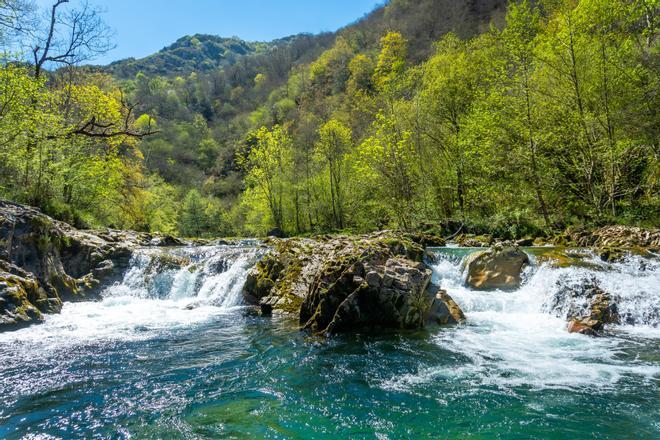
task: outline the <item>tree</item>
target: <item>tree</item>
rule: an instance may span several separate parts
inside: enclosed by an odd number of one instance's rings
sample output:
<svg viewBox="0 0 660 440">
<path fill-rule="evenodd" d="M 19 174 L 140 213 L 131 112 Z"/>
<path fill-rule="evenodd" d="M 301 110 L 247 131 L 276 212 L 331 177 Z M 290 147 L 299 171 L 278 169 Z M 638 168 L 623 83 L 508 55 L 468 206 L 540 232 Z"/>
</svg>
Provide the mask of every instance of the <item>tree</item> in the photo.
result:
<svg viewBox="0 0 660 440">
<path fill-rule="evenodd" d="M 14 39 L 28 27 L 32 24 L 31 16 L 33 11 L 33 6 L 28 0 L 0 0 L 0 43 L 10 39 Z"/>
<path fill-rule="evenodd" d="M 291 164 L 292 140 L 282 127 L 276 125 L 271 131 L 264 126 L 251 134 L 248 140 L 249 151 L 243 156 L 238 158 L 247 174 L 246 181 L 249 186 L 257 189 L 266 200 L 274 227 L 284 231 L 284 211 L 283 200 L 285 196 L 287 182 Z"/>
<path fill-rule="evenodd" d="M 316 150 L 325 162 L 328 170 L 329 184 L 331 199 L 332 212 L 334 227 L 340 229 L 344 229 L 344 219 L 345 215 L 344 210 L 345 203 L 344 198 L 344 181 L 347 171 L 346 156 L 351 146 L 352 140 L 352 135 L 350 129 L 335 119 L 331 119 L 322 126 L 319 130 L 319 140 L 316 145 Z"/>
<path fill-rule="evenodd" d="M 179 232 L 185 236 L 192 237 L 201 237 L 204 232 L 208 229 L 208 224 L 206 214 L 207 205 L 198 190 L 192 189 L 185 195 L 179 216 Z"/>
<path fill-rule="evenodd" d="M 471 112 L 481 77 L 483 73 L 475 63 L 476 59 L 470 57 L 467 44 L 459 40 L 455 35 L 449 34 L 438 43 L 435 55 L 423 66 L 422 83 L 418 97 L 422 109 L 421 113 L 424 118 L 418 128 L 426 138 L 434 144 L 437 152 L 445 158 L 445 165 L 454 170 L 455 188 L 455 195 L 461 217 L 465 218 L 466 208 L 466 179 L 465 172 L 467 156 L 462 143 L 463 128 L 466 118 Z"/>
<path fill-rule="evenodd" d="M 406 229 L 412 226 L 415 213 L 415 191 L 418 177 L 415 172 L 414 161 L 414 153 L 412 148 L 411 133 L 407 131 L 401 131 L 394 121 L 380 113 L 374 123 L 376 133 L 361 144 L 356 153 L 356 174 L 361 176 L 368 186 L 367 198 L 376 195 L 386 202 L 396 218 L 400 227 Z"/>
<path fill-rule="evenodd" d="M 380 41 L 381 48 L 374 74 L 373 81 L 379 91 L 387 96 L 393 95 L 399 84 L 406 66 L 407 48 L 407 42 L 403 36 L 397 32 L 388 32 Z"/>
<path fill-rule="evenodd" d="M 74 9 L 63 12 L 63 6 L 71 0 L 54 0 L 49 12 L 46 22 L 38 22 L 34 28 L 27 31 L 31 38 L 30 46 L 33 59 L 35 76 L 39 78 L 46 64 L 73 66 L 92 59 L 114 48 L 110 42 L 111 31 L 101 19 L 99 10 L 92 7 L 85 0 L 79 9 Z"/>
<path fill-rule="evenodd" d="M 513 82 L 512 87 L 503 87 L 513 98 L 514 112 L 514 118 L 522 123 L 515 128 L 525 132 L 529 161 L 529 178 L 535 191 L 540 210 L 543 216 L 546 226 L 550 227 L 550 216 L 543 192 L 538 150 L 539 142 L 539 137 L 537 133 L 538 115 L 532 84 L 534 69 L 534 48 L 536 37 L 540 30 L 540 14 L 538 9 L 532 7 L 528 0 L 525 0 L 519 4 L 511 3 L 506 17 L 507 25 L 501 35 L 508 58 L 510 70 L 505 78 L 510 78 Z"/>
</svg>

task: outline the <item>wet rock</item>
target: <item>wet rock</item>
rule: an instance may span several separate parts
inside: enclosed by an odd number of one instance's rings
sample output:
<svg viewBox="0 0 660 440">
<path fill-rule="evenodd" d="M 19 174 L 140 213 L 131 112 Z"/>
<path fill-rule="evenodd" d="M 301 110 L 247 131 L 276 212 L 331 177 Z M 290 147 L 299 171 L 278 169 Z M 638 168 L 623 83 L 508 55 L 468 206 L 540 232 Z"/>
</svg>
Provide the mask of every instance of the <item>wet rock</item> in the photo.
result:
<svg viewBox="0 0 660 440">
<path fill-rule="evenodd" d="M 429 318 L 431 309 L 435 301 L 437 292 L 429 294 L 431 272 L 422 262 L 424 255 L 423 248 L 409 235 L 386 231 L 380 233 L 354 237 L 319 237 L 312 239 L 271 240 L 272 251 L 263 258 L 249 274 L 243 293 L 246 302 L 260 305 L 275 314 L 290 314 L 298 317 L 301 327 L 317 334 L 328 334 L 351 331 L 390 328 L 398 329 L 423 327 Z"/>
<path fill-rule="evenodd" d="M 605 291 L 600 287 L 596 278 L 588 278 L 575 282 L 570 282 L 560 279 L 557 283 L 557 291 L 550 302 L 548 309 L 558 316 L 566 319 L 569 323 L 568 331 L 572 333 L 580 333 L 593 335 L 602 331 L 607 324 L 617 324 L 621 321 L 614 296 Z"/>
<path fill-rule="evenodd" d="M 457 324 L 464 322 L 466 319 L 464 314 L 458 305 L 447 293 L 447 292 L 434 285 L 430 285 L 427 293 L 433 297 L 433 301 L 430 309 L 428 319 L 440 325 Z"/>
<path fill-rule="evenodd" d="M 478 290 L 492 290 L 496 289 L 507 290 L 514 290 L 519 288 L 522 282 L 522 271 L 530 262 L 529 257 L 515 245 L 513 245 L 508 244 L 498 244 L 486 251 L 474 254 L 467 262 L 467 284 L 472 288 Z"/>
<path fill-rule="evenodd" d="M 567 329 L 568 333 L 577 333 L 590 336 L 598 336 L 599 332 L 603 325 L 596 320 L 588 318 L 574 318 L 569 321 Z"/>
<path fill-rule="evenodd" d="M 82 231 L 46 216 L 37 209 L 10 202 L 0 200 L 0 278 L 3 282 L 2 293 L 3 302 L 0 311 L 0 331 L 40 321 L 42 313 L 59 313 L 62 301 L 77 301 L 95 298 L 105 284 L 113 282 L 129 264 L 133 249 L 148 245 L 173 245 L 183 243 L 171 236 L 105 229 L 100 231 Z"/>
<path fill-rule="evenodd" d="M 60 311 L 61 303 L 58 298 L 49 298 L 45 290 L 40 287 L 35 277 L 22 269 L 0 259 L 0 330 L 17 329 L 43 320 L 42 312 L 37 305 L 41 306 L 44 311 Z"/>
</svg>

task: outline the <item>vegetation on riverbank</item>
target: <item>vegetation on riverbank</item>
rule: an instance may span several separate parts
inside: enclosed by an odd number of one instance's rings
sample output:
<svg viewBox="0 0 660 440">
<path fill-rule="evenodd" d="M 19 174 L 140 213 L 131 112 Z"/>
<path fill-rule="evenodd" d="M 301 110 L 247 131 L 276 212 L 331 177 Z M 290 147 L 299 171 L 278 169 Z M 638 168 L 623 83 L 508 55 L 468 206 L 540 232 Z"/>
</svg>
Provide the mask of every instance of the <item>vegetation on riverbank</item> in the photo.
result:
<svg viewBox="0 0 660 440">
<path fill-rule="evenodd" d="M 192 236 L 264 235 L 273 229 L 294 236 L 338 231 L 361 232 L 390 228 L 423 230 L 441 223 L 481 234 L 517 239 L 575 225 L 630 224 L 658 227 L 660 216 L 658 144 L 658 53 L 655 3 L 647 0 L 566 0 L 478 2 L 476 10 L 442 0 L 394 1 L 334 35 L 299 36 L 225 58 L 196 72 L 168 75 L 161 63 L 133 76 L 126 63 L 116 63 L 108 70 L 75 67 L 108 47 L 107 33 L 95 10 L 65 16 L 63 2 L 53 10 L 63 18 L 87 20 L 94 46 L 68 48 L 66 37 L 49 48 L 42 37 L 32 41 L 36 59 L 31 65 L 7 61 L 0 70 L 0 196 L 39 207 L 53 216 L 81 226 L 111 226 Z M 178 41 L 175 50 L 189 52 L 218 46 L 212 39 Z M 5 39 L 24 39 L 17 12 L 2 26 Z M 20 1 L 0 2 L 3 11 L 26 11 Z M 436 16 L 443 7 L 448 19 L 419 21 L 420 14 Z"/>
</svg>

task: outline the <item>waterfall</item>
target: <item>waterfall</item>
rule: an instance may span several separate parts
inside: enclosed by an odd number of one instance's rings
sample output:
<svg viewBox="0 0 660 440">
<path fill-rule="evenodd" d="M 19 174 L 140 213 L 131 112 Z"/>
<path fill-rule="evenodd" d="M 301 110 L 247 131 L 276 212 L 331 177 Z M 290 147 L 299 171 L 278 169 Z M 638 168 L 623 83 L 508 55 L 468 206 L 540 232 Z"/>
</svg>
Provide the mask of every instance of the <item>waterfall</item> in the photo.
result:
<svg viewBox="0 0 660 440">
<path fill-rule="evenodd" d="M 475 250 L 467 249 L 446 248 L 441 250 L 435 250 L 433 267 L 434 273 L 434 281 L 453 296 L 467 313 L 541 313 L 559 317 L 564 319 L 576 311 L 585 310 L 584 298 L 568 295 L 567 292 L 578 288 L 583 282 L 592 282 L 611 295 L 618 308 L 623 326 L 637 326 L 658 327 L 660 323 L 660 259 L 630 255 L 621 262 L 613 263 L 605 263 L 588 251 L 580 251 L 587 255 L 586 264 L 581 266 L 555 267 L 547 263 L 539 264 L 532 254 L 532 265 L 525 270 L 523 286 L 517 291 L 508 293 L 497 291 L 491 292 L 475 291 L 465 286 L 465 259 Z"/>
<path fill-rule="evenodd" d="M 61 313 L 47 316 L 43 324 L 15 332 L 0 334 L 0 341 L 20 341 L 28 346 L 35 344 L 42 350 L 51 351 L 77 344 L 91 344 L 101 341 L 118 341 L 146 340 L 179 329 L 188 329 L 200 325 L 208 325 L 218 316 L 233 312 L 241 303 L 241 292 L 249 270 L 262 256 L 264 249 L 251 243 L 240 246 L 206 246 L 171 248 L 146 248 L 136 250 L 122 279 L 104 290 L 101 295 L 101 301 L 73 303 L 65 303 Z"/>
<path fill-rule="evenodd" d="M 660 367 L 651 363 L 641 362 L 637 364 L 624 361 L 630 346 L 644 347 L 655 343 L 660 336 L 659 320 L 660 300 L 660 261 L 632 256 L 620 263 L 606 264 L 591 258 L 588 267 L 555 268 L 545 264 L 533 264 L 525 270 L 523 287 L 513 292 L 491 291 L 475 291 L 465 285 L 464 259 L 475 250 L 443 248 L 434 251 L 434 282 L 446 290 L 463 309 L 467 318 L 466 324 L 454 329 L 443 329 L 432 337 L 434 342 L 453 357 L 470 361 L 457 368 L 435 367 L 399 378 L 386 385 L 391 388 L 405 389 L 416 384 L 445 379 L 470 380 L 507 388 L 524 384 L 533 388 L 553 388 L 614 387 L 623 376 L 635 375 L 645 380 L 654 380 L 660 372 Z M 623 324 L 607 328 L 611 336 L 598 338 L 567 333 L 566 314 L 576 299 L 562 293 L 572 285 L 586 279 L 593 279 L 616 300 Z"/>
<path fill-rule="evenodd" d="M 208 305 L 224 308 L 229 308 L 239 305 L 241 301 L 241 291 L 249 269 L 255 264 L 264 251 L 257 247 L 205 246 L 201 247 L 169 248 L 164 249 L 152 248 L 139 250 L 134 253 L 127 271 L 122 281 L 106 289 L 103 294 L 104 298 L 130 296 L 141 298 L 168 300 L 187 303 L 191 306 Z"/>
</svg>

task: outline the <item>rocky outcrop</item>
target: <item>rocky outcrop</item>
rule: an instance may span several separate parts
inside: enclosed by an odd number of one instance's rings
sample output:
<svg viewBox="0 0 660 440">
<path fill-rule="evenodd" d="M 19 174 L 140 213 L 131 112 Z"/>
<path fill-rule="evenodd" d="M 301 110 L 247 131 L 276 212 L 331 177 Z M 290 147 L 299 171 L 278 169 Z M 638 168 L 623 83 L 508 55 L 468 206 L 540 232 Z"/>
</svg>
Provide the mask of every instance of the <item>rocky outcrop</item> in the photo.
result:
<svg viewBox="0 0 660 440">
<path fill-rule="evenodd" d="M 43 313 L 54 313 L 59 311 L 63 301 L 75 301 L 93 298 L 103 283 L 111 281 L 120 274 L 128 263 L 134 247 L 149 245 L 174 245 L 182 243 L 171 237 L 113 230 L 95 231 L 81 231 L 47 216 L 34 208 L 0 200 L 0 331 L 19 327 L 43 320 Z"/>
<path fill-rule="evenodd" d="M 481 235 L 465 234 L 461 234 L 455 238 L 455 242 L 461 247 L 489 247 L 493 242 L 493 237 L 490 235 Z"/>
<path fill-rule="evenodd" d="M 555 238 L 554 243 L 558 245 L 593 248 L 603 261 L 612 262 L 620 261 L 631 253 L 646 255 L 650 252 L 660 253 L 660 229 L 647 229 L 616 225 L 594 229 L 576 228 L 569 229 Z"/>
<path fill-rule="evenodd" d="M 607 324 L 617 324 L 621 322 L 615 297 L 601 288 L 596 278 L 587 278 L 576 281 L 571 281 L 559 279 L 556 286 L 556 292 L 546 306 L 549 311 L 568 321 L 568 331 L 572 333 L 579 333 L 594 336 L 599 335 Z"/>
<path fill-rule="evenodd" d="M 529 258 L 526 253 L 519 249 L 518 245 L 507 243 L 499 243 L 492 247 L 486 251 L 475 253 L 467 260 L 467 285 L 476 290 L 514 290 L 519 288 L 522 282 L 522 274 L 523 270 L 530 262 Z"/>
<path fill-rule="evenodd" d="M 431 285 L 431 271 L 423 264 L 424 250 L 421 244 L 429 238 L 389 232 L 355 237 L 323 237 L 308 239 L 270 240 L 271 250 L 249 274 L 244 290 L 245 302 L 260 305 L 263 313 L 283 313 L 298 316 L 301 327 L 317 334 L 327 334 L 357 330 L 365 330 L 385 328 L 412 329 L 423 327 L 429 320 L 443 324 L 463 321 L 464 317 L 457 306 L 445 292 L 441 292 Z"/>
</svg>

